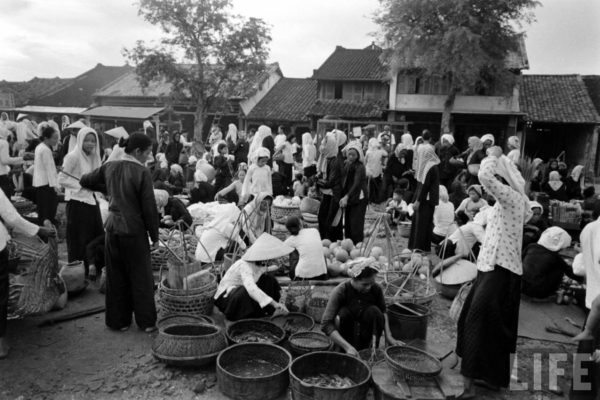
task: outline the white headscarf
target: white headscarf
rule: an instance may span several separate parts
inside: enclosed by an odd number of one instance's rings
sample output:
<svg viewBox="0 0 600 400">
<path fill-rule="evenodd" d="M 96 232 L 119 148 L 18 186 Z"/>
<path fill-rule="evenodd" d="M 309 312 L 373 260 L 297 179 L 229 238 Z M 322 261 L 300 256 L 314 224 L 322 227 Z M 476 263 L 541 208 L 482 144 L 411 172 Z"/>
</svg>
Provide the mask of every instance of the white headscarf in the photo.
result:
<svg viewBox="0 0 600 400">
<path fill-rule="evenodd" d="M 560 173 L 557 171 L 551 171 L 549 175 L 548 185 L 555 191 L 559 190 L 563 185 L 563 183 L 561 180 Z"/>
<path fill-rule="evenodd" d="M 178 164 L 173 164 L 170 166 L 170 170 L 178 173 L 182 175 L 183 175 L 183 168 Z"/>
<path fill-rule="evenodd" d="M 0 139 L 5 140 L 7 140 L 10 135 L 10 131 L 5 127 L 0 125 Z"/>
<path fill-rule="evenodd" d="M 543 213 L 543 207 L 539 202 L 535 201 L 530 201 L 529 204 L 530 210 L 533 211 L 533 209 L 538 208 L 540 208 Z"/>
<path fill-rule="evenodd" d="M 303 160 L 315 160 L 316 156 L 316 148 L 314 144 L 313 145 L 313 140 L 312 136 L 310 132 L 307 132 L 302 135 L 302 154 Z"/>
<path fill-rule="evenodd" d="M 507 141 L 509 147 L 513 149 L 519 149 L 520 147 L 520 139 L 516 136 L 510 136 Z"/>
<path fill-rule="evenodd" d="M 270 152 L 267 148 L 261 147 L 256 151 L 256 161 L 257 159 L 265 157 L 270 158 Z"/>
<path fill-rule="evenodd" d="M 160 213 L 164 213 L 164 208 L 167 204 L 169 199 L 169 194 L 167 191 L 158 189 L 154 189 L 155 203 L 156 201 L 157 208 Z"/>
<path fill-rule="evenodd" d="M 332 131 L 336 136 L 337 144 L 338 148 L 342 146 L 346 143 L 347 139 L 347 138 L 346 134 L 342 131 L 337 129 L 335 129 Z"/>
<path fill-rule="evenodd" d="M 238 131 L 236 125 L 232 123 L 231 122 L 228 126 L 228 132 L 227 132 L 225 140 L 231 139 L 230 140 L 234 143 L 238 142 L 237 141 L 238 135 Z"/>
<path fill-rule="evenodd" d="M 553 252 L 557 252 L 570 246 L 572 240 L 569 234 L 563 229 L 559 227 L 554 226 L 545 230 L 538 241 L 538 244 Z"/>
<path fill-rule="evenodd" d="M 454 139 L 453 135 L 449 134 L 443 134 L 441 137 L 441 142 L 446 141 L 451 145 L 452 145 L 455 143 L 455 139 Z"/>
<path fill-rule="evenodd" d="M 580 165 L 578 165 L 574 167 L 571 172 L 571 178 L 572 178 L 574 182 L 579 182 L 579 180 L 581 177 L 582 171 L 583 173 L 584 166 Z"/>
<path fill-rule="evenodd" d="M 444 185 L 439 185 L 439 203 L 445 203 L 449 201 L 449 195 L 447 189 Z"/>
<path fill-rule="evenodd" d="M 318 163 L 318 171 L 326 175 L 327 171 L 327 159 L 330 158 L 336 157 L 338 153 L 337 139 L 334 132 L 327 132 L 324 138 L 321 143 L 320 148 L 320 155 Z"/>
<path fill-rule="evenodd" d="M 436 155 L 434 147 L 428 144 L 424 144 L 417 147 L 417 152 L 415 160 L 416 161 L 415 170 L 415 178 L 419 183 L 424 183 L 427 174 L 432 167 L 439 164 L 441 159 Z"/>
<path fill-rule="evenodd" d="M 262 146 L 264 139 L 272 134 L 271 129 L 265 125 L 261 125 L 254 136 L 252 142 L 249 147 L 249 160 L 251 163 L 255 163 L 257 159 L 257 152 Z M 270 158 L 270 153 L 269 156 Z"/>
<path fill-rule="evenodd" d="M 487 141 L 491 141 L 491 145 L 489 146 L 493 146 L 495 143 L 495 139 L 493 135 L 491 134 L 486 134 L 482 136 L 481 139 L 482 144 Z"/>
<path fill-rule="evenodd" d="M 374 151 L 380 148 L 380 142 L 375 138 L 370 138 L 368 144 L 368 151 Z"/>
<path fill-rule="evenodd" d="M 202 171 L 198 170 L 197 169 L 194 173 L 194 178 L 195 182 L 207 182 L 208 180 L 207 176 Z"/>
<path fill-rule="evenodd" d="M 359 161 L 364 164 L 364 156 L 360 142 L 356 141 L 350 141 L 343 150 L 343 154 L 348 152 L 348 150 L 353 149 L 357 151 L 359 156 Z"/>
<path fill-rule="evenodd" d="M 496 173 L 506 180 L 510 187 L 521 195 L 525 205 L 524 208 L 525 215 L 524 216 L 524 221 L 528 221 L 530 218 L 532 213 L 529 204 L 529 200 L 525 193 L 525 181 L 515 164 L 505 155 L 501 155 L 498 159 Z"/>
<path fill-rule="evenodd" d="M 401 143 L 396 147 L 396 151 L 398 152 L 403 149 L 408 150 L 413 150 L 414 144 L 414 142 L 411 134 L 410 133 L 406 133 L 401 136 Z"/>
<path fill-rule="evenodd" d="M 93 171 L 101 166 L 100 144 L 97 132 L 93 129 L 88 127 L 81 128 L 77 134 L 76 140 L 72 141 L 75 143 L 73 150 L 68 153 L 63 162 L 63 166 L 68 163 L 73 163 L 73 169 L 70 169 L 70 174 L 77 178 L 79 178 L 84 175 Z M 92 153 L 88 155 L 83 150 L 83 144 L 88 134 L 93 134 L 96 141 L 96 145 Z"/>
</svg>

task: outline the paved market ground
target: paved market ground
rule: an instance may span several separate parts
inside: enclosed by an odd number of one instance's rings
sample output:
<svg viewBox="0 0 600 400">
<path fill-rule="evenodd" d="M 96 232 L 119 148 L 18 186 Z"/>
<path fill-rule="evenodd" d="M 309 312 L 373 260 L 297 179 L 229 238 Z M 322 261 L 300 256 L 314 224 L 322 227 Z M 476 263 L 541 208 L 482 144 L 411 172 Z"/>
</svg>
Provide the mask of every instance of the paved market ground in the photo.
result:
<svg viewBox="0 0 600 400">
<path fill-rule="evenodd" d="M 104 314 L 95 315 L 45 327 L 38 327 L 39 319 L 33 318 L 9 322 L 9 338 L 12 349 L 8 359 L 0 361 L 0 399 L 166 399 L 226 399 L 217 389 L 214 366 L 197 370 L 182 370 L 166 367 L 154 360 L 150 353 L 154 334 L 146 334 L 133 328 L 124 333 L 109 331 L 104 324 Z M 550 342 L 520 339 L 518 346 L 518 358 L 525 361 L 519 365 L 519 379 L 528 383 L 531 390 L 493 393 L 481 389 L 477 398 L 482 400 L 519 399 L 560 399 L 566 396 L 551 393 L 547 390 L 533 391 L 533 353 L 573 353 L 576 346 Z M 450 301 L 438 297 L 433 306 L 433 314 L 428 331 L 428 340 L 455 345 L 455 324 L 448 316 Z M 558 377 L 558 385 L 567 394 L 571 375 L 570 368 L 566 368 L 564 377 Z M 546 360 L 542 377 L 542 386 L 547 389 L 548 364 Z M 88 295 L 97 288 L 90 286 Z"/>
</svg>

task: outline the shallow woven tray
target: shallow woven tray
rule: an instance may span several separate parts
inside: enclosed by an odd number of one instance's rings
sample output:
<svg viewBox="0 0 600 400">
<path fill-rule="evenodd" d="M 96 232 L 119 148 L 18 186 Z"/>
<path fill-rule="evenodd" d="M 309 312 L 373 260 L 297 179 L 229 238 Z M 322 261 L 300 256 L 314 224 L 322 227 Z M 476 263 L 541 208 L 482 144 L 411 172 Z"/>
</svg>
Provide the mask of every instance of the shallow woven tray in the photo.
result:
<svg viewBox="0 0 600 400">
<path fill-rule="evenodd" d="M 304 354 L 315 351 L 326 351 L 332 348 L 333 343 L 329 337 L 322 333 L 306 331 L 307 332 L 299 332 L 292 334 L 288 340 L 288 342 L 293 353 L 298 354 Z"/>
<path fill-rule="evenodd" d="M 397 376 L 409 380 L 417 380 L 421 378 L 433 377 L 439 375 L 442 370 L 441 362 L 433 356 L 421 350 L 407 346 L 392 346 L 385 349 L 385 359 L 390 367 Z"/>
</svg>

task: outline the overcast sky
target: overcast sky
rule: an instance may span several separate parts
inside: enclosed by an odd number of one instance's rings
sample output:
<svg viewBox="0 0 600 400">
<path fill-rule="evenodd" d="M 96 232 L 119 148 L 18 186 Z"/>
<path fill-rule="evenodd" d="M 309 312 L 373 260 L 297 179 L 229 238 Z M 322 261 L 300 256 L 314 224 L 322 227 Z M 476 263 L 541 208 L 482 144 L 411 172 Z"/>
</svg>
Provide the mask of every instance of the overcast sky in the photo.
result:
<svg viewBox="0 0 600 400">
<path fill-rule="evenodd" d="M 99 63 L 107 65 L 121 65 L 125 63 L 121 51 L 123 47 L 130 47 L 139 39 L 151 40 L 160 37 L 160 31 L 137 16 L 137 8 L 133 0 L 2 0 L 2 27 L 0 31 L 0 80 L 27 80 L 33 77 L 75 77 Z M 234 0 L 235 10 L 242 15 L 261 17 L 272 26 L 271 61 L 279 61 L 285 77 L 309 77 L 338 45 L 350 48 L 364 48 L 373 40 L 371 35 L 377 28 L 371 18 L 379 3 L 375 0 Z M 537 22 L 528 27 L 526 41 L 531 73 L 565 74 L 569 73 L 600 74 L 600 0 L 542 0 L 542 6 L 536 9 Z"/>
</svg>

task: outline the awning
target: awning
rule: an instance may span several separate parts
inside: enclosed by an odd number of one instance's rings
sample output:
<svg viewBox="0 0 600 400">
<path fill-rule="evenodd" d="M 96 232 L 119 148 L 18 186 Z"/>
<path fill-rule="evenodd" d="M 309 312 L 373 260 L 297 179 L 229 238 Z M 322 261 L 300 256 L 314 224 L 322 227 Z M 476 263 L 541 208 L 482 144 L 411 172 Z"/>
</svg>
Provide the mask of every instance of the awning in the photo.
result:
<svg viewBox="0 0 600 400">
<path fill-rule="evenodd" d="M 127 119 L 144 120 L 149 118 L 158 113 L 163 111 L 165 107 L 132 107 L 110 106 L 101 106 L 89 109 L 81 113 L 81 115 L 93 117 L 97 117 L 119 119 Z"/>
<path fill-rule="evenodd" d="M 64 107 L 42 106 L 37 106 L 32 105 L 13 109 L 17 112 L 22 113 L 30 113 L 53 114 L 64 114 L 73 115 L 71 114 L 81 115 L 87 108 L 71 107 Z"/>
</svg>

